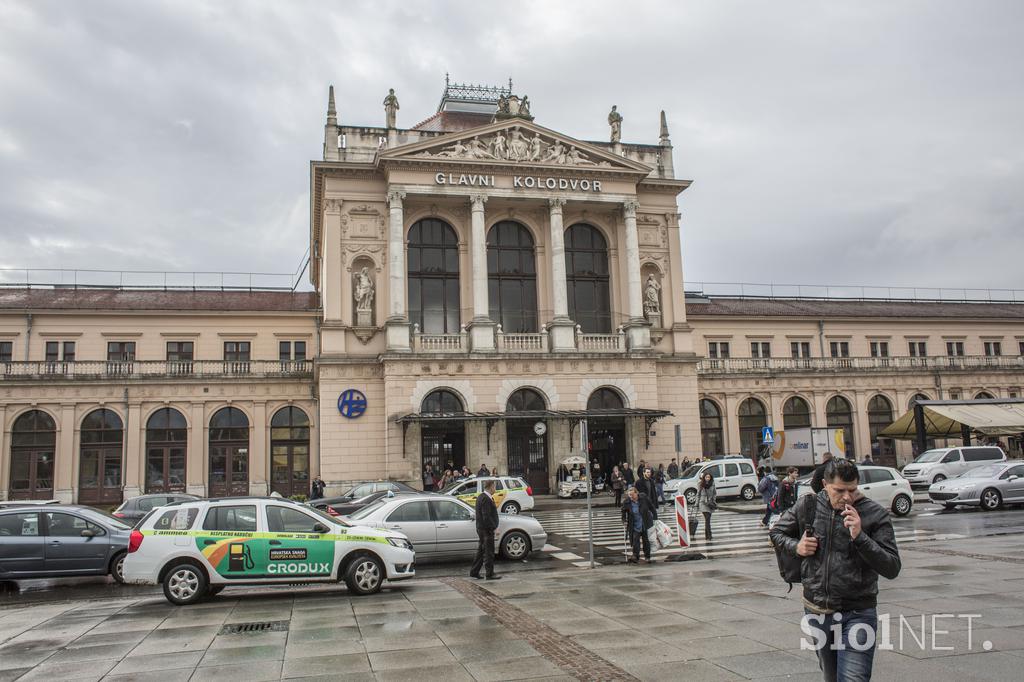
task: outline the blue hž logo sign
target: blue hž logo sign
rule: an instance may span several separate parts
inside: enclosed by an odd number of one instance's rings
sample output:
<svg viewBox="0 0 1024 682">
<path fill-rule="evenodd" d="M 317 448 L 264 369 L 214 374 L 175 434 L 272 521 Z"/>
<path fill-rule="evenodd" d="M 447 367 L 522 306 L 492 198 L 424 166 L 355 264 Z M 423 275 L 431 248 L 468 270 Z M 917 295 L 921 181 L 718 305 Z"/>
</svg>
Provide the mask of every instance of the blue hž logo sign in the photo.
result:
<svg viewBox="0 0 1024 682">
<path fill-rule="evenodd" d="M 341 393 L 338 400 L 338 409 L 342 416 L 351 419 L 357 418 L 365 412 L 367 407 L 367 401 L 366 397 L 361 391 L 354 389 L 348 389 Z"/>
</svg>

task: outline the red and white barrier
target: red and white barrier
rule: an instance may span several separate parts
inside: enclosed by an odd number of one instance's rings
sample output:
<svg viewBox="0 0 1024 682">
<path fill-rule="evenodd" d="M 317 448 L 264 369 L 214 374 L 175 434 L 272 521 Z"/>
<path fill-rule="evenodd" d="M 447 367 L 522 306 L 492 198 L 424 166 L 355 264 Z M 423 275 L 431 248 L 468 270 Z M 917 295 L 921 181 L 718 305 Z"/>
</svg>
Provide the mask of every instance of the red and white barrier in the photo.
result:
<svg viewBox="0 0 1024 682">
<path fill-rule="evenodd" d="M 675 511 L 677 530 L 680 547 L 689 547 L 691 542 L 687 502 L 685 495 L 679 495 L 675 497 Z"/>
</svg>

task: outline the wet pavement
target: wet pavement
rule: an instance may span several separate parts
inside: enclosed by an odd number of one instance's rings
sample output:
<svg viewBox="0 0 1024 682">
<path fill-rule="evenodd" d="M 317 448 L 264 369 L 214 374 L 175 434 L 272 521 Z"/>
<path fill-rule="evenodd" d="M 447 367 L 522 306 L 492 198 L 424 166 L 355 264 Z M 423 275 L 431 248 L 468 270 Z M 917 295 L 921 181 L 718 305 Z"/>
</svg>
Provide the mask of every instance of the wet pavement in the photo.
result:
<svg viewBox="0 0 1024 682">
<path fill-rule="evenodd" d="M 0 607 L 0 680 L 243 680 L 250 682 L 275 679 L 404 680 L 624 679 L 663 680 L 821 679 L 813 652 L 801 650 L 800 601 L 779 579 L 773 555 L 759 554 L 702 561 L 606 566 L 587 571 L 562 562 L 536 563 L 533 571 L 502 564 L 504 580 L 491 582 L 455 577 L 421 577 L 368 597 L 351 597 L 342 586 L 232 588 L 194 607 L 175 607 L 153 592 L 93 585 L 94 596 L 41 603 L 7 595 Z M 908 543 L 901 547 L 904 569 L 896 581 L 880 580 L 879 612 L 892 620 L 890 647 L 875 656 L 875 679 L 928 680 L 1018 680 L 1024 656 L 1024 533 L 957 540 Z M 961 518 L 930 522 L 996 527 L 1007 520 L 966 513 Z M 230 625 L 265 624 L 263 631 L 233 633 Z M 932 614 L 952 614 L 933 624 Z M 437 569 L 457 573 L 458 564 Z"/>
</svg>

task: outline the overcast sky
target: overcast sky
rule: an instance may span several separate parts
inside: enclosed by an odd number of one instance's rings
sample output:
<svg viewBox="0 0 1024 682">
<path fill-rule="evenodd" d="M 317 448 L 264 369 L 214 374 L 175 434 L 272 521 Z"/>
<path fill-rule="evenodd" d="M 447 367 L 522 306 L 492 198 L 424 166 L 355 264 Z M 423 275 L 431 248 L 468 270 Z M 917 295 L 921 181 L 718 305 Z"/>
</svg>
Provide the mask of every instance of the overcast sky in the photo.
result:
<svg viewBox="0 0 1024 682">
<path fill-rule="evenodd" d="M 316 2 L 78 1 L 0 0 L 0 267 L 292 272 L 308 247 L 308 161 L 320 157 L 328 84 L 335 84 L 342 124 L 383 124 L 381 101 L 391 86 L 400 98 L 399 127 L 409 127 L 435 112 L 447 70 L 455 82 L 501 84 L 512 76 L 517 93 L 529 95 L 537 123 L 578 138 L 607 139 L 607 110 L 618 104 L 626 142 L 657 143 L 659 109 L 667 110 L 677 175 L 695 182 L 681 197 L 685 280 L 1024 288 L 1024 3 L 1014 1 L 706 2 Z"/>
</svg>

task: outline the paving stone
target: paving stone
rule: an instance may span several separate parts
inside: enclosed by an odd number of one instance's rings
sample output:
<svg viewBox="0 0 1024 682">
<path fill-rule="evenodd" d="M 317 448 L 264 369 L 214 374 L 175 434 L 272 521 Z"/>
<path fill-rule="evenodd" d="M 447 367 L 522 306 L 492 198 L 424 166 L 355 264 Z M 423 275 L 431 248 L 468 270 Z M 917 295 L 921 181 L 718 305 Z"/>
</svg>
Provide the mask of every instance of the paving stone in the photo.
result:
<svg viewBox="0 0 1024 682">
<path fill-rule="evenodd" d="M 709 661 L 699 660 L 690 660 L 660 664 L 641 664 L 629 667 L 629 671 L 641 680 L 652 682 L 676 682 L 683 679 L 689 682 L 727 682 L 746 679 Z M 820 672 L 817 678 L 820 682 Z"/>
<path fill-rule="evenodd" d="M 284 663 L 282 677 L 286 678 L 336 674 L 341 673 L 369 672 L 371 668 L 367 654 L 360 654 L 335 655 L 288 659 Z"/>
<path fill-rule="evenodd" d="M 772 650 L 754 654 L 718 657 L 713 661 L 717 665 L 747 678 L 775 676 L 787 674 L 821 671 L 814 652 L 801 652 L 806 655 L 801 656 L 788 652 Z"/>
<path fill-rule="evenodd" d="M 412 649 L 420 649 L 443 646 L 444 642 L 431 632 L 430 634 L 403 635 L 372 637 L 363 637 L 362 642 L 366 652 L 376 652 Z"/>
<path fill-rule="evenodd" d="M 274 645 L 250 646 L 207 650 L 201 661 L 199 666 L 227 665 L 257 661 L 278 661 L 284 659 L 285 645 Z"/>
<path fill-rule="evenodd" d="M 281 679 L 282 667 L 282 661 L 258 661 L 260 662 L 207 666 L 197 668 L 191 678 L 189 682 L 262 682 Z"/>
<path fill-rule="evenodd" d="M 552 662 L 541 656 L 519 659 L 512 666 L 505 662 L 467 662 L 464 668 L 479 682 L 499 682 L 507 680 L 533 679 L 551 676 L 563 675 L 564 671 Z"/>
<path fill-rule="evenodd" d="M 473 661 L 496 661 L 511 660 L 537 656 L 538 652 L 524 640 L 501 640 L 501 641 L 488 644 L 478 642 L 460 645 L 449 645 L 449 651 L 463 664 Z"/>
<path fill-rule="evenodd" d="M 374 672 L 404 668 L 418 668 L 427 663 L 434 665 L 452 664 L 458 663 L 446 646 L 436 647 L 403 651 L 393 651 L 369 653 L 370 664 Z"/>
<path fill-rule="evenodd" d="M 466 668 L 458 664 L 442 666 L 426 666 L 415 671 L 417 678 L 425 680 L 444 680 L 444 682 L 472 682 L 476 679 L 470 674 Z M 400 669 L 376 672 L 376 679 L 381 682 L 409 682 L 409 671 Z"/>
<path fill-rule="evenodd" d="M 108 659 L 104 660 L 76 661 L 58 663 L 44 663 L 38 666 L 19 679 L 28 682 L 52 682 L 56 680 L 99 680 L 117 664 L 117 659 Z"/>
<path fill-rule="evenodd" d="M 365 653 L 365 649 L 360 639 L 353 640 L 325 640 L 302 642 L 295 642 L 289 641 L 285 648 L 285 660 L 296 658 L 359 653 Z"/>
<path fill-rule="evenodd" d="M 109 674 L 103 678 L 102 682 L 187 682 L 193 674 L 194 670 L 192 667 L 173 670 L 162 670 L 146 672 L 141 672 L 118 675 L 113 675 Z"/>
<path fill-rule="evenodd" d="M 157 670 L 171 670 L 179 668 L 195 669 L 203 655 L 203 650 L 194 652 L 182 652 L 170 654 L 142 655 L 130 655 L 124 659 L 111 670 L 111 674 L 123 674 L 145 672 Z"/>
</svg>

